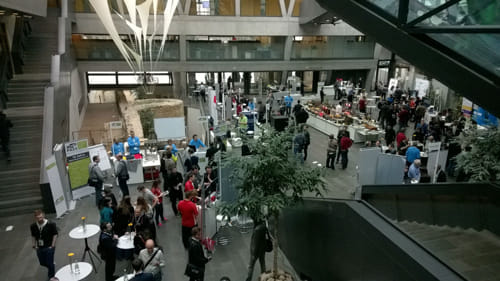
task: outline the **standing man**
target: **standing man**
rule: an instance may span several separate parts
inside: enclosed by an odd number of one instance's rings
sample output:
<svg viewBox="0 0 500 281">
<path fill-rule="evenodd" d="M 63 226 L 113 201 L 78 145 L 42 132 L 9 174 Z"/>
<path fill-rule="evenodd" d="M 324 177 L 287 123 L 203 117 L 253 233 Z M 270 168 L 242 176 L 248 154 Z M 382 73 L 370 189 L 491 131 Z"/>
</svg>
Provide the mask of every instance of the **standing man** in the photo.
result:
<svg viewBox="0 0 500 281">
<path fill-rule="evenodd" d="M 118 154 L 123 155 L 125 153 L 124 146 L 122 142 L 118 142 L 118 141 L 115 137 L 113 140 L 112 150 L 112 154 L 116 157 Z"/>
<path fill-rule="evenodd" d="M 201 141 L 202 140 L 198 138 L 196 134 L 194 134 L 192 139 L 190 140 L 189 145 L 190 146 L 194 146 L 197 151 L 201 145 L 201 147 L 206 147 L 206 145 Z"/>
<path fill-rule="evenodd" d="M 175 167 L 167 177 L 167 182 L 166 187 L 169 188 L 164 191 L 168 190 L 171 203 L 173 212 L 174 212 L 175 216 L 179 216 L 179 211 L 177 210 L 177 206 L 178 202 L 182 200 L 182 196 L 183 194 L 181 189 L 183 181 L 183 178 L 180 172 L 179 173 Z"/>
<path fill-rule="evenodd" d="M 342 169 L 346 169 L 348 162 L 348 150 L 352 145 L 352 140 L 346 135 L 345 135 L 341 138 L 340 145 L 342 160 Z"/>
<path fill-rule="evenodd" d="M 358 102 L 359 111 L 362 113 L 366 113 L 366 98 L 363 94 L 363 97 L 362 95 Z"/>
<path fill-rule="evenodd" d="M 349 131 L 348 131 L 346 126 L 343 126 L 339 131 L 337 135 L 337 140 L 339 143 L 340 145 L 340 142 L 343 136 L 351 137 L 350 136 L 350 135 Z M 338 150 L 336 160 L 336 165 L 337 163 L 338 165 L 341 154 L 341 148 L 339 144 L 338 146 Z"/>
<path fill-rule="evenodd" d="M 55 270 L 54 259 L 55 245 L 58 233 L 56 224 L 47 220 L 43 211 L 38 209 L 34 211 L 35 222 L 30 226 L 31 233 L 32 239 L 32 245 L 33 249 L 36 249 L 37 254 L 40 265 L 48 268 L 48 278 L 50 279 L 55 277 Z M 55 280 L 59 280 L 56 277 Z"/>
<path fill-rule="evenodd" d="M 101 253 L 101 257 L 105 262 L 105 281 L 112 281 L 118 278 L 118 276 L 114 276 L 114 272 L 116 267 L 116 252 L 117 248 L 116 248 L 118 241 L 118 236 L 113 234 L 112 228 L 112 224 L 110 222 L 106 222 L 101 224 L 101 233 L 99 239 L 99 243 L 101 250 L 100 255 Z"/>
<path fill-rule="evenodd" d="M 129 176 L 127 165 L 125 161 L 124 161 L 121 152 L 116 155 L 117 162 L 116 167 L 116 174 L 115 174 L 118 180 L 119 186 L 122 193 L 123 197 L 128 196 L 130 195 L 128 187 L 127 182 L 130 177 Z"/>
<path fill-rule="evenodd" d="M 179 202 L 177 208 L 181 215 L 182 233 L 182 241 L 185 248 L 187 251 L 190 247 L 190 240 L 191 232 L 196 223 L 195 219 L 198 214 L 198 210 L 196 206 L 191 200 L 197 195 L 197 190 L 192 190 L 185 193 L 185 199 Z"/>
<path fill-rule="evenodd" d="M 320 98 L 321 104 L 323 104 L 325 95 L 324 91 L 324 87 L 322 87 L 320 91 Z"/>
<path fill-rule="evenodd" d="M 240 130 L 242 134 L 246 134 L 246 133 L 248 129 L 248 120 L 245 114 L 243 112 L 241 113 L 240 113 L 238 122 L 240 129 Z"/>
<path fill-rule="evenodd" d="M 337 150 L 338 143 L 333 134 L 332 134 L 330 135 L 329 136 L 329 140 L 327 149 L 327 153 L 326 168 L 331 168 L 335 171 L 335 167 L 334 163 Z"/>
<path fill-rule="evenodd" d="M 188 263 L 197 267 L 201 272 L 200 277 L 194 277 L 190 276 L 190 281 L 204 281 L 205 264 L 211 260 L 211 257 L 207 258 L 205 256 L 201 242 L 202 236 L 201 231 L 198 227 L 194 227 L 191 232 L 192 236 L 189 242 L 190 242 L 188 252 Z"/>
<path fill-rule="evenodd" d="M 289 118 L 291 111 L 291 109 L 293 101 L 293 96 L 292 98 L 289 92 L 288 95 L 284 97 L 285 108 L 286 110 L 286 114 Z"/>
<path fill-rule="evenodd" d="M 267 229 L 264 221 L 260 220 L 254 220 L 254 228 L 253 233 L 251 238 L 250 253 L 250 262 L 248 268 L 248 273 L 246 281 L 251 281 L 252 279 L 255 264 L 258 258 L 260 265 L 261 273 L 264 273 L 266 270 L 265 258 L 266 238 Z"/>
<path fill-rule="evenodd" d="M 305 144 L 305 137 L 301 127 L 299 127 L 299 129 L 296 135 L 294 136 L 293 141 L 293 151 L 295 156 L 300 162 L 302 164 L 304 163 L 304 159 L 303 155 L 302 155 Z"/>
<path fill-rule="evenodd" d="M 99 204 L 102 198 L 102 194 L 104 178 L 103 172 L 101 170 L 99 166 L 100 159 L 97 155 L 93 157 L 93 163 L 89 163 L 89 177 L 94 184 L 96 196 L 96 206 L 100 207 L 99 206 Z"/>
<path fill-rule="evenodd" d="M 132 261 L 132 268 L 133 268 L 135 272 L 135 276 L 131 279 L 128 281 L 155 281 L 154 277 L 153 277 L 152 273 L 147 273 L 143 272 L 144 266 L 143 262 L 138 258 Z"/>
<path fill-rule="evenodd" d="M 310 133 L 308 131 L 308 126 L 306 125 L 303 126 L 304 138 L 304 161 L 308 160 L 307 159 L 308 153 L 308 147 L 310 144 Z"/>
<path fill-rule="evenodd" d="M 154 281 L 162 281 L 162 273 L 161 269 L 165 266 L 165 261 L 163 253 L 161 249 L 157 247 L 155 247 L 155 243 L 152 239 L 148 239 L 145 244 L 146 248 L 141 250 L 138 257 L 144 264 L 144 273 L 152 273 Z"/>
<path fill-rule="evenodd" d="M 138 137 L 136 136 L 135 135 L 134 131 L 131 131 L 130 134 L 129 138 L 127 140 L 129 148 L 129 151 L 131 155 L 135 155 L 140 153 L 140 141 Z"/>
<path fill-rule="evenodd" d="M 8 162 L 10 162 L 10 151 L 9 147 L 10 135 L 10 129 L 14 126 L 4 113 L 0 111 L 0 141 L 2 146 L 2 150 L 3 150 L 6 156 Z"/>
</svg>

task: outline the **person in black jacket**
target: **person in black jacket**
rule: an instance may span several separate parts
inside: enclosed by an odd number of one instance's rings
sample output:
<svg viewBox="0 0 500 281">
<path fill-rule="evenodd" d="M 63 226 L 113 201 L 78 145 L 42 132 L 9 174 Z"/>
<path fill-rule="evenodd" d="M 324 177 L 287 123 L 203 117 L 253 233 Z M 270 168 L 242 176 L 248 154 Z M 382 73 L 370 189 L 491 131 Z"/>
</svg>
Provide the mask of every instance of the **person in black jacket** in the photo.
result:
<svg viewBox="0 0 500 281">
<path fill-rule="evenodd" d="M 118 239 L 118 236 L 113 234 L 112 227 L 111 223 L 107 222 L 101 223 L 101 233 L 99 239 L 99 251 L 103 260 L 105 261 L 105 275 L 106 281 L 112 281 L 118 278 L 118 276 L 115 276 L 114 273 L 116 266 L 116 247 Z"/>
<path fill-rule="evenodd" d="M 201 277 L 190 277 L 190 281 L 204 281 L 205 264 L 211 260 L 211 257 L 205 257 L 201 242 L 202 236 L 200 228 L 194 227 L 192 230 L 192 235 L 188 252 L 188 263 L 197 267 L 201 270 Z"/>
<path fill-rule="evenodd" d="M 13 126 L 12 122 L 10 121 L 4 113 L 0 111 L 0 142 L 7 159 L 7 161 L 10 161 L 10 151 L 9 147 L 10 135 L 10 130 Z"/>
<path fill-rule="evenodd" d="M 254 228 L 253 233 L 251 238 L 250 255 L 250 262 L 248 268 L 248 273 L 246 281 L 251 281 L 252 279 L 255 264 L 258 258 L 260 263 L 261 273 L 264 273 L 266 270 L 265 258 L 266 238 L 267 228 L 264 221 L 254 219 Z"/>
<path fill-rule="evenodd" d="M 54 254 L 55 250 L 55 245 L 58 234 L 57 227 L 55 223 L 47 220 L 43 211 L 41 210 L 35 210 L 34 213 L 35 221 L 30 227 L 33 244 L 32 245 L 33 249 L 35 249 L 41 266 L 47 267 L 48 271 L 48 279 L 53 278 L 55 275 Z"/>
</svg>

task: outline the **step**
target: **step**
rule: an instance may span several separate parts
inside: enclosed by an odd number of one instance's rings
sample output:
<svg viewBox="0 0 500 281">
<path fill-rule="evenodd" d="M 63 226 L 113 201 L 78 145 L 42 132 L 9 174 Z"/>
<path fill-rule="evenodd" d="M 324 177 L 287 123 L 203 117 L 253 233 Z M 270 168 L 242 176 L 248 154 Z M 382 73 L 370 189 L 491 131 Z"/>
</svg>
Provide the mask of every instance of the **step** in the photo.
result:
<svg viewBox="0 0 500 281">
<path fill-rule="evenodd" d="M 18 190 L 23 189 L 27 187 L 33 187 L 29 189 L 31 190 L 31 189 L 35 190 L 36 188 L 34 187 L 38 187 L 38 191 L 40 191 L 39 186 L 40 185 L 39 180 L 35 181 L 29 181 L 17 183 L 15 183 L 7 185 L 0 185 L 1 188 L 10 188 L 14 190 Z"/>
<path fill-rule="evenodd" d="M 12 200 L 21 197 L 34 197 L 41 196 L 39 185 L 35 188 L 25 189 L 21 189 L 17 190 L 5 188 L 5 190 L 1 189 L 0 190 L 2 194 L 2 200 Z"/>
<path fill-rule="evenodd" d="M 40 202 L 35 202 L 37 203 L 32 203 L 26 206 L 18 206 L 10 208 L 5 208 L 1 209 L 0 213 L 0 217 L 8 217 L 16 215 L 27 214 L 33 213 L 34 210 L 39 209 L 43 209 L 43 204 Z"/>
<path fill-rule="evenodd" d="M 7 106 L 11 108 L 18 107 L 27 107 L 38 106 L 42 106 L 44 105 L 43 101 L 24 101 L 22 102 L 9 102 L 8 101 Z"/>
<path fill-rule="evenodd" d="M 7 183 L 14 184 L 17 182 L 12 182 L 12 180 L 21 180 L 24 182 L 39 182 L 40 178 L 40 172 L 39 167 L 36 167 L 32 168 L 21 168 L 17 170 L 19 170 L 23 169 L 24 170 L 32 170 L 32 171 L 28 173 L 22 174 L 17 173 L 17 171 L 9 171 L 16 176 L 12 178 L 10 177 L 0 177 L 0 185 L 6 184 Z M 11 163 L 15 163 L 15 160 L 13 156 L 13 159 Z"/>
<path fill-rule="evenodd" d="M 29 95 L 22 97 L 24 96 L 10 96 L 9 94 L 7 104 L 11 103 L 9 102 L 16 103 L 20 103 L 26 101 L 35 101 L 43 103 L 44 101 L 44 96 L 27 96 Z"/>
<path fill-rule="evenodd" d="M 41 94 L 43 95 L 45 91 L 45 86 L 25 86 L 24 88 L 22 87 L 8 87 L 7 91 L 9 96 L 14 95 L 20 96 L 25 95 L 37 95 Z"/>
<path fill-rule="evenodd" d="M 4 200 L 0 201 L 0 212 L 4 212 L 3 211 L 2 209 L 7 208 L 14 208 L 17 206 L 28 205 L 35 204 L 39 203 L 40 205 L 42 203 L 42 199 L 41 195 L 37 195 L 39 196 L 33 196 L 20 198 L 8 200 Z"/>
</svg>

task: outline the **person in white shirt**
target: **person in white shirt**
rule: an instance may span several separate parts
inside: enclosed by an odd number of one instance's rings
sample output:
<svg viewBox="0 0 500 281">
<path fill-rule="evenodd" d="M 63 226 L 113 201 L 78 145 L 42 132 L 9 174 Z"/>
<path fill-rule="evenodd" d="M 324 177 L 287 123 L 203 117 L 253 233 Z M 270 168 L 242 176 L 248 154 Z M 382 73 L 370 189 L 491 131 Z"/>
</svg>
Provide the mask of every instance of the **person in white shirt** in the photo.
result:
<svg viewBox="0 0 500 281">
<path fill-rule="evenodd" d="M 342 113 L 342 104 L 340 101 L 338 105 L 337 104 L 335 111 L 336 109 L 336 114 L 339 115 L 343 114 Z"/>
</svg>

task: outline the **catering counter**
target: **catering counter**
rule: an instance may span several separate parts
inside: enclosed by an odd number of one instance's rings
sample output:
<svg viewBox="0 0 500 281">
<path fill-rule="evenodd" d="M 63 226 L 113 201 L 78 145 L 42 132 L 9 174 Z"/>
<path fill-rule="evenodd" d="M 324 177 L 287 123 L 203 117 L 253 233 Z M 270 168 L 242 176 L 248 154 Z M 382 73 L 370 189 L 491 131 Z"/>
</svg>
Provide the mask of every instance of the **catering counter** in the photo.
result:
<svg viewBox="0 0 500 281">
<path fill-rule="evenodd" d="M 307 124 L 312 127 L 328 135 L 332 134 L 336 137 L 339 131 L 344 125 L 318 116 L 311 112 L 309 112 L 309 117 L 307 120 Z M 384 132 L 379 130 L 370 130 L 361 125 L 348 125 L 347 128 L 350 134 L 351 139 L 356 143 L 367 141 L 376 141 L 384 136 Z"/>
</svg>

